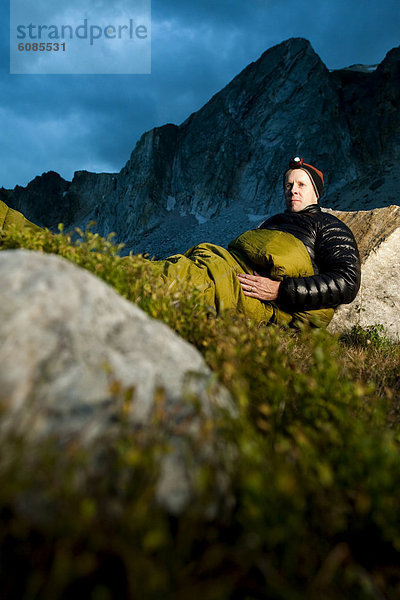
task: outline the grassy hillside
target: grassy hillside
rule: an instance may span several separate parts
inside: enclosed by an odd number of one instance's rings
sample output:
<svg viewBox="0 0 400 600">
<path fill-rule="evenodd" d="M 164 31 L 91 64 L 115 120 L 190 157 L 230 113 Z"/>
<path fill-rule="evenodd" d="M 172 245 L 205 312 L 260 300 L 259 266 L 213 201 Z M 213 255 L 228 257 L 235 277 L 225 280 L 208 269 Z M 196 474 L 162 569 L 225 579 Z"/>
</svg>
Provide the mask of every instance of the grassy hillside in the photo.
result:
<svg viewBox="0 0 400 600">
<path fill-rule="evenodd" d="M 215 318 L 192 289 L 169 289 L 167 295 L 160 281 L 152 279 L 145 259 L 136 256 L 128 260 L 119 257 L 119 248 L 91 233 L 82 234 L 82 241 L 73 244 L 68 235 L 11 230 L 2 233 L 0 241 L 2 250 L 22 247 L 59 254 L 98 275 L 152 316 L 164 321 L 200 350 L 208 364 L 231 392 L 238 406 L 239 419 L 222 414 L 205 432 L 216 448 L 209 462 L 198 467 L 198 496 L 178 518 L 165 514 L 153 500 L 160 456 L 168 441 L 168 426 L 161 411 L 154 415 L 154 428 L 133 435 L 122 414 L 118 440 L 103 441 L 102 458 L 107 477 L 98 477 L 80 444 L 72 444 L 61 452 L 51 442 L 31 448 L 16 434 L 0 440 L 0 595 L 5 598 L 52 600 L 84 597 L 89 600 L 125 599 L 218 600 L 294 599 L 394 599 L 400 597 L 400 469 L 399 428 L 400 384 L 400 345 L 388 340 L 378 325 L 367 330 L 356 327 L 339 338 L 318 330 L 287 331 L 273 327 L 258 327 L 238 315 Z M 226 461 L 223 440 L 235 445 L 237 458 L 225 474 L 225 495 L 218 497 L 216 481 Z"/>
</svg>

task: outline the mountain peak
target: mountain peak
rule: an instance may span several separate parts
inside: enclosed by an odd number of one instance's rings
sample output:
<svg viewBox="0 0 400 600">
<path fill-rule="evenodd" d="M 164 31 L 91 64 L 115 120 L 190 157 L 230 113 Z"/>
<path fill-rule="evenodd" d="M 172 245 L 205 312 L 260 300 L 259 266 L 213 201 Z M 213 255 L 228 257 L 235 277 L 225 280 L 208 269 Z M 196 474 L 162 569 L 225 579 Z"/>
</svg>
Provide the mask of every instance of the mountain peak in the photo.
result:
<svg viewBox="0 0 400 600">
<path fill-rule="evenodd" d="M 256 61 L 251 63 L 201 108 L 179 126 L 168 124 L 144 133 L 135 147 L 127 164 L 119 174 L 77 172 L 71 184 L 56 174 L 44 174 L 25 188 L 1 192 L 5 202 L 23 212 L 30 220 L 52 226 L 61 221 L 84 229 L 88 221 L 95 220 L 99 234 L 106 236 L 113 231 L 128 250 L 162 256 L 183 251 L 198 242 L 209 241 L 224 245 L 246 229 L 252 229 L 267 216 L 283 209 L 281 173 L 287 167 L 289 156 L 300 155 L 323 171 L 326 185 L 322 203 L 336 209 L 373 208 L 396 203 L 400 171 L 400 119 L 397 107 L 400 103 L 400 48 L 393 49 L 375 71 L 366 73 L 358 68 L 329 72 L 306 38 L 290 38 L 264 52 Z M 35 218 L 40 208 L 41 219 Z"/>
</svg>

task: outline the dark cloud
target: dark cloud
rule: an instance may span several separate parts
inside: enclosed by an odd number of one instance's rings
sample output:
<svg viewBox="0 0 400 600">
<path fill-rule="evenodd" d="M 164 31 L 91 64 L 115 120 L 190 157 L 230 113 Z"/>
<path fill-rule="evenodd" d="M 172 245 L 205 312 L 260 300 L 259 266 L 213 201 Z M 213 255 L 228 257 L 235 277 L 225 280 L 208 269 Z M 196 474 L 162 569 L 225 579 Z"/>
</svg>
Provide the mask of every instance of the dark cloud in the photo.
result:
<svg viewBox="0 0 400 600">
<path fill-rule="evenodd" d="M 40 75 L 9 75 L 8 27 L 8 6 L 1 7 L 0 48 L 2 59 L 0 66 L 0 125 L 3 136 L 0 172 L 0 184 L 10 188 L 17 184 L 24 185 L 37 174 L 53 168 L 69 180 L 77 169 L 118 171 L 127 160 L 136 142 L 144 131 L 168 122 L 180 123 L 192 112 L 198 109 L 250 62 L 255 60 L 268 48 L 290 37 L 304 37 L 310 40 L 315 50 L 330 69 L 357 63 L 375 64 L 383 59 L 387 51 L 397 45 L 400 25 L 400 0 L 334 0 L 253 0 L 247 3 L 240 0 L 203 0 L 199 3 L 192 0 L 152 0 L 152 75 L 109 76 L 93 75 L 38 76 Z"/>
</svg>

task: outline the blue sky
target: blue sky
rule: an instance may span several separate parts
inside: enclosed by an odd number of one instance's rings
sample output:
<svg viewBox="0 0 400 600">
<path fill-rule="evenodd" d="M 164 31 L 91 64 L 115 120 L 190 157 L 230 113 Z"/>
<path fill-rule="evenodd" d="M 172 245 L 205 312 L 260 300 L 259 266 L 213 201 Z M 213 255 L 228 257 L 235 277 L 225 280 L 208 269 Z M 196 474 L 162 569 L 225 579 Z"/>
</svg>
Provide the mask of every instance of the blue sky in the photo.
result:
<svg viewBox="0 0 400 600">
<path fill-rule="evenodd" d="M 400 45 L 400 0 L 152 0 L 151 13 L 152 47 L 152 65 L 150 75 L 12 75 L 9 71 L 9 2 L 1 3 L 0 122 L 1 140 L 0 185 L 10 189 L 17 185 L 25 185 L 37 175 L 53 169 L 70 181 L 75 170 L 104 171 L 119 171 L 128 159 L 140 135 L 145 131 L 169 122 L 179 124 L 191 113 L 199 109 L 211 96 L 222 88 L 251 61 L 257 60 L 266 49 L 291 37 L 303 37 L 308 39 L 327 67 L 333 69 L 357 63 L 374 64 L 380 62 L 391 48 Z M 108 0 L 107 6 L 124 2 L 129 7 L 129 0 Z M 103 0 L 85 0 L 100 6 Z"/>
</svg>

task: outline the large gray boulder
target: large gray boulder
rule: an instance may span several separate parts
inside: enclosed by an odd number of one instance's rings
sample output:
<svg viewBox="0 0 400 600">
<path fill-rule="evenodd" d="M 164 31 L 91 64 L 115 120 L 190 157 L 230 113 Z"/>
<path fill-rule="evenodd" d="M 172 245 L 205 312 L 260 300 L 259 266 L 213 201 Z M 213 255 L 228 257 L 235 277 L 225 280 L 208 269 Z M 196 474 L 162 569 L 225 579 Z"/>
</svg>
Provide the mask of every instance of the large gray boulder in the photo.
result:
<svg viewBox="0 0 400 600">
<path fill-rule="evenodd" d="M 355 300 L 350 305 L 342 305 L 336 310 L 335 315 L 329 327 L 330 331 L 337 332 L 350 328 L 354 325 L 365 327 L 380 324 L 384 326 L 388 335 L 394 339 L 400 339 L 400 287 L 399 283 L 400 263 L 400 206 L 393 205 L 389 207 L 368 211 L 346 212 L 337 211 L 333 213 L 348 225 L 352 230 L 358 243 L 362 265 L 362 278 L 360 290 Z"/>
<path fill-rule="evenodd" d="M 117 294 L 114 290 L 92 274 L 59 257 L 23 250 L 0 251 L 0 399 L 3 410 L 0 423 L 2 435 L 15 428 L 28 440 L 42 439 L 48 434 L 55 435 L 61 443 L 74 439 L 86 445 L 113 432 L 117 426 L 116 417 L 132 391 L 132 402 L 127 414 L 134 430 L 149 426 L 153 413 L 155 398 L 163 398 L 163 410 L 172 432 L 175 424 L 186 423 L 185 435 L 200 436 L 202 420 L 212 417 L 216 405 L 228 406 L 230 396 L 215 380 L 199 352 L 165 325 L 149 317 L 140 309 Z M 184 438 L 176 434 L 171 437 L 171 451 L 163 461 L 158 490 L 159 499 L 172 511 L 179 511 L 189 500 L 191 491 L 190 477 L 184 457 L 188 452 Z M 191 402 L 194 397 L 201 405 L 200 415 L 195 411 Z"/>
</svg>

